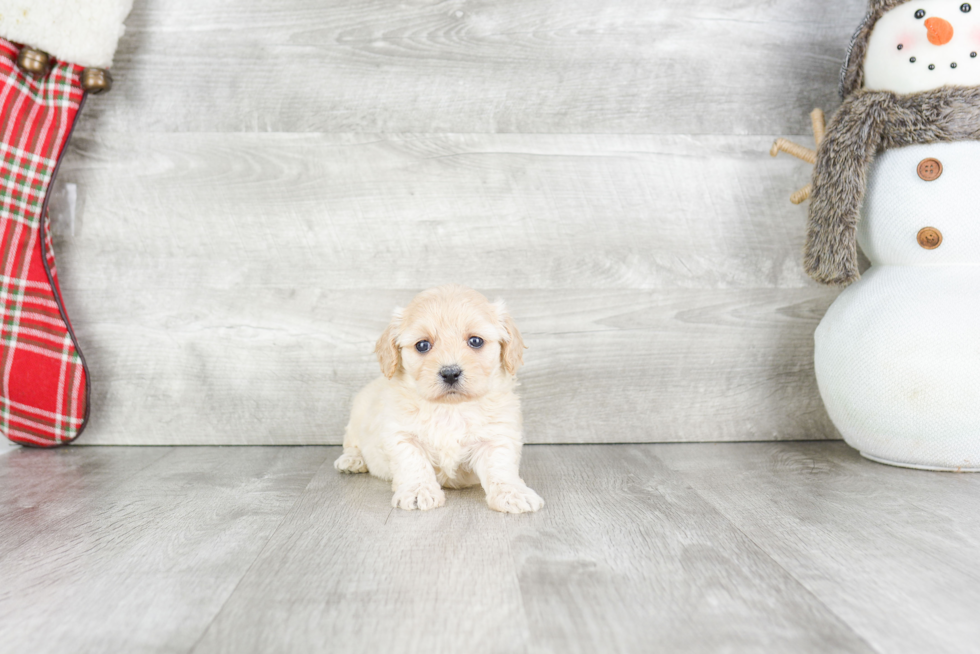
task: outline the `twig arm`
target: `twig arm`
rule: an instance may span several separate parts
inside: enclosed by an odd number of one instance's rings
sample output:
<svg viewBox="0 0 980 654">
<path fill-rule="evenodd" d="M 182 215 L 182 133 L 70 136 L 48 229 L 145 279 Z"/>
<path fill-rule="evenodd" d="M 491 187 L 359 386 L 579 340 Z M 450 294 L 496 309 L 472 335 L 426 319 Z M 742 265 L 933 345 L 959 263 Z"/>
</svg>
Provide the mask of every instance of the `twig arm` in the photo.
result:
<svg viewBox="0 0 980 654">
<path fill-rule="evenodd" d="M 816 145 L 819 146 L 825 136 L 826 130 L 826 125 L 824 113 L 821 108 L 815 108 L 810 115 L 814 138 Z"/>
<path fill-rule="evenodd" d="M 791 195 L 790 199 L 792 203 L 798 205 L 808 199 L 812 193 L 813 187 L 811 183 Z"/>
<path fill-rule="evenodd" d="M 811 164 L 816 164 L 816 148 L 812 150 L 783 138 L 776 138 L 770 150 L 771 156 L 775 157 L 780 152 L 785 152 Z M 815 144 L 818 148 L 826 133 L 826 124 L 824 112 L 819 108 L 815 108 L 810 114 Z M 813 185 L 809 184 L 790 195 L 791 203 L 798 205 L 804 202 L 812 195 Z"/>
<path fill-rule="evenodd" d="M 787 153 L 811 164 L 815 164 L 816 160 L 816 155 L 815 151 L 795 143 L 783 138 L 777 138 L 772 145 L 770 152 L 771 156 L 775 156 L 781 151 Z"/>
</svg>

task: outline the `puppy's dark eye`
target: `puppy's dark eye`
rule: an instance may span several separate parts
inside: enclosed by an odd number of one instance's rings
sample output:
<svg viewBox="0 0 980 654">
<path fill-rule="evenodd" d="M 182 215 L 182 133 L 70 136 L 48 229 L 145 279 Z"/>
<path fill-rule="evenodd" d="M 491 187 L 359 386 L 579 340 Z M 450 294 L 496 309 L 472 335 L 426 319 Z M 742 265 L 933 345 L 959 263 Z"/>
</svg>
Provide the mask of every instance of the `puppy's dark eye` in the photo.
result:
<svg viewBox="0 0 980 654">
<path fill-rule="evenodd" d="M 970 4 L 968 3 L 963 3 L 960 7 L 961 12 L 966 13 L 970 12 L 972 8 Z"/>
<path fill-rule="evenodd" d="M 468 344 L 472 349 L 477 349 L 481 348 L 484 344 L 484 340 L 482 338 L 475 336 L 468 338 Z"/>
<path fill-rule="evenodd" d="M 925 11 L 921 9 L 920 9 L 915 12 L 914 16 L 918 19 L 922 19 L 925 15 Z"/>
<path fill-rule="evenodd" d="M 423 353 L 428 352 L 431 348 L 431 344 L 428 340 L 423 340 L 416 343 L 415 347 L 418 352 Z"/>
</svg>

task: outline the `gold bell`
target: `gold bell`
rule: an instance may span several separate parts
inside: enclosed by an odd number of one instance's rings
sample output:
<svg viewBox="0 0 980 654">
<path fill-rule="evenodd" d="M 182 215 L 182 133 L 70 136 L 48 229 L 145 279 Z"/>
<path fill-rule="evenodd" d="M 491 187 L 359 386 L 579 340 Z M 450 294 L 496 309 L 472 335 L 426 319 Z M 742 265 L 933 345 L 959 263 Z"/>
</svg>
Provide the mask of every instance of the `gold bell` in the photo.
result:
<svg viewBox="0 0 980 654">
<path fill-rule="evenodd" d="M 108 70 L 96 68 L 86 68 L 81 72 L 80 80 L 82 88 L 89 94 L 96 95 L 109 91 L 112 86 L 112 77 Z"/>
<path fill-rule="evenodd" d="M 38 77 L 46 74 L 50 63 L 50 58 L 48 54 L 40 50 L 29 47 L 23 47 L 18 56 L 18 65 L 22 70 L 31 75 Z"/>
</svg>

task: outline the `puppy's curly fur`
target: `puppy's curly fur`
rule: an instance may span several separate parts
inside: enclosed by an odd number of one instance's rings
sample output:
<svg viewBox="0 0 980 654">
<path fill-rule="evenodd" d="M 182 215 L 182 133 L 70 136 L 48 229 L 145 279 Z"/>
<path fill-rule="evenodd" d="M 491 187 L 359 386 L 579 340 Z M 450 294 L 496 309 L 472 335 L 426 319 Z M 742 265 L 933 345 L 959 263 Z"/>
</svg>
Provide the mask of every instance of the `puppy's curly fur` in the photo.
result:
<svg viewBox="0 0 980 654">
<path fill-rule="evenodd" d="M 524 347 L 522 337 L 502 302 L 490 303 L 478 292 L 455 284 L 428 290 L 418 295 L 404 310 L 396 310 L 391 322 L 375 345 L 383 375 L 363 389 L 355 399 L 345 436 L 343 454 L 334 464 L 339 471 L 354 473 L 367 472 L 392 482 L 393 507 L 411 510 L 436 508 L 446 502 L 442 487 L 457 488 L 482 484 L 490 508 L 513 513 L 539 510 L 545 502 L 518 476 L 523 436 L 520 403 L 514 389 Z"/>
<path fill-rule="evenodd" d="M 964 140 L 980 140 L 980 87 L 943 87 L 930 91 L 905 95 L 879 91 L 857 91 L 846 99 L 828 126 L 826 134 L 817 151 L 804 257 L 805 271 L 816 280 L 829 285 L 846 286 L 859 278 L 856 236 L 856 228 L 865 192 L 868 171 L 876 155 L 887 149 L 911 145 Z"/>
</svg>

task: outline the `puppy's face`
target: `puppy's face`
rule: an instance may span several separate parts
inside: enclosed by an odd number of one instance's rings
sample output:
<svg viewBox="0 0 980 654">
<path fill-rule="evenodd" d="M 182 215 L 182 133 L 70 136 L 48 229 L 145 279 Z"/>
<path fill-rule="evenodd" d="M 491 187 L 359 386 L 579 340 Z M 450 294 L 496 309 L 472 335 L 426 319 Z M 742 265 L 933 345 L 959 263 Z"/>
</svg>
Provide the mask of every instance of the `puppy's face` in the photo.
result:
<svg viewBox="0 0 980 654">
<path fill-rule="evenodd" d="M 383 373 L 390 379 L 397 377 L 402 383 L 411 384 L 418 395 L 431 401 L 452 403 L 480 398 L 490 390 L 494 380 L 505 374 L 513 375 L 521 364 L 524 345 L 519 332 L 501 302 L 490 303 L 480 293 L 464 287 L 452 285 L 428 290 L 420 294 L 403 310 L 397 311 L 391 323 L 379 340 L 376 349 Z"/>
</svg>

